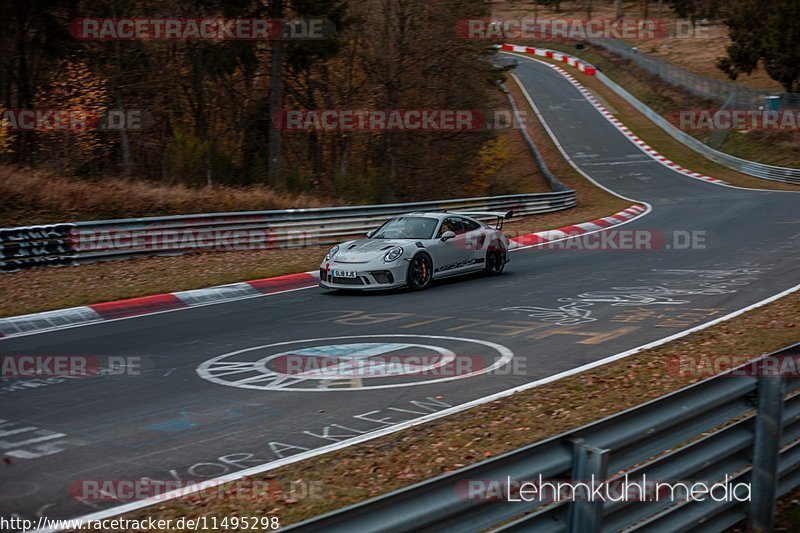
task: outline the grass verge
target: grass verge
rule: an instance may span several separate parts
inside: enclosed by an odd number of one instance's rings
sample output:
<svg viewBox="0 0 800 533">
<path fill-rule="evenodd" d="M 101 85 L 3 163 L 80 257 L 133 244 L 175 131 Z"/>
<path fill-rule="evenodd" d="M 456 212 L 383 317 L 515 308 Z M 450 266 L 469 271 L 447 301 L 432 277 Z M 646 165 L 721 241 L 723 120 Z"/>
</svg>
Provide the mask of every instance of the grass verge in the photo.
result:
<svg viewBox="0 0 800 533">
<path fill-rule="evenodd" d="M 784 531 L 788 532 L 795 531 L 800 531 L 800 487 L 797 487 L 779 499 L 776 506 L 775 517 L 774 531 Z M 738 527 L 732 531 L 746 531 L 744 528 Z"/>
<path fill-rule="evenodd" d="M 0 292 L 6 295 L 0 302 L 0 316 L 10 316 L 177 291 L 193 289 L 311 270 L 316 268 L 328 247 L 310 247 L 300 249 L 243 251 L 189 254 L 181 256 L 146 257 L 129 260 L 52 268 L 41 268 L 0 274 Z"/>
<path fill-rule="evenodd" d="M 208 188 L 192 188 L 175 184 L 160 184 L 132 179 L 110 178 L 91 180 L 66 177 L 55 172 L 0 166 L 0 226 L 10 226 L 93 220 L 210 212 L 282 209 L 297 207 L 321 207 L 335 200 L 313 198 L 309 195 L 280 193 L 261 186 L 242 187 L 218 186 Z"/>
<path fill-rule="evenodd" d="M 274 494 L 267 500 L 259 496 L 208 497 L 192 495 L 129 514 L 124 518 L 139 519 L 156 513 L 162 518 L 249 515 L 267 514 L 280 517 L 282 525 L 305 519 L 446 473 L 588 423 L 706 378 L 705 372 L 675 371 L 674 359 L 680 356 L 693 361 L 699 356 L 735 356 L 732 362 L 776 350 L 797 340 L 800 292 L 795 292 L 780 299 L 727 321 L 663 345 L 606 365 L 438 420 L 281 468 L 252 478 L 286 488 L 296 481 L 323 483 L 322 498 L 297 499 L 287 494 Z"/>
</svg>

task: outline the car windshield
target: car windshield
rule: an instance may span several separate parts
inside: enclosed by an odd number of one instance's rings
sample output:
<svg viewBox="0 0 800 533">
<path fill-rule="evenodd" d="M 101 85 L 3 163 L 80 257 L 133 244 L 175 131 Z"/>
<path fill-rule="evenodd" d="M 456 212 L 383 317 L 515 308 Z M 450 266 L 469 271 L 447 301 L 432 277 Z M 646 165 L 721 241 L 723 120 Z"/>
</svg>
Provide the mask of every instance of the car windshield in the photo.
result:
<svg viewBox="0 0 800 533">
<path fill-rule="evenodd" d="M 437 223 L 437 219 L 425 217 L 417 217 L 401 216 L 389 220 L 374 233 L 371 238 L 378 239 L 431 239 Z"/>
</svg>

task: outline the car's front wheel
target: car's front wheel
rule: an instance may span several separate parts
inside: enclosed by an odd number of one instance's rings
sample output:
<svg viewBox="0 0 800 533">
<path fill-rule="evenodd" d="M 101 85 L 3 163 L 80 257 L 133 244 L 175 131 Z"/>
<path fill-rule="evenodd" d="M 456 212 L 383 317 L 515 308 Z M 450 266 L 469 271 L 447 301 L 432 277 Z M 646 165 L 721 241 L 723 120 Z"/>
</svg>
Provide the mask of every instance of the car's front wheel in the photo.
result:
<svg viewBox="0 0 800 533">
<path fill-rule="evenodd" d="M 490 246 L 486 256 L 484 272 L 488 275 L 498 275 L 502 273 L 505 267 L 506 259 L 506 252 L 500 246 Z"/>
<path fill-rule="evenodd" d="M 414 290 L 422 290 L 427 288 L 431 283 L 433 272 L 432 262 L 430 258 L 427 254 L 421 253 L 413 257 L 409 264 L 407 279 L 408 286 Z"/>
</svg>

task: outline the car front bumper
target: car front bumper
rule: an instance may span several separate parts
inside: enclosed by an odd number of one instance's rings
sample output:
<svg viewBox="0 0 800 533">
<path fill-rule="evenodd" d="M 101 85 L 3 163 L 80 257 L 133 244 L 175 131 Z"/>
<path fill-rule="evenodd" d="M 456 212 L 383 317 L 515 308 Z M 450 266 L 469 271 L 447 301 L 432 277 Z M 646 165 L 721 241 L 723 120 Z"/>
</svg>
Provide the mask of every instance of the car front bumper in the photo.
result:
<svg viewBox="0 0 800 533">
<path fill-rule="evenodd" d="M 408 264 L 406 260 L 401 259 L 391 264 L 376 265 L 372 263 L 363 264 L 345 263 L 330 263 L 330 268 L 326 268 L 326 264 L 320 265 L 320 287 L 331 289 L 370 290 L 383 290 L 401 287 L 406 285 L 406 279 Z M 356 271 L 356 278 L 335 277 L 331 275 L 333 270 Z"/>
</svg>

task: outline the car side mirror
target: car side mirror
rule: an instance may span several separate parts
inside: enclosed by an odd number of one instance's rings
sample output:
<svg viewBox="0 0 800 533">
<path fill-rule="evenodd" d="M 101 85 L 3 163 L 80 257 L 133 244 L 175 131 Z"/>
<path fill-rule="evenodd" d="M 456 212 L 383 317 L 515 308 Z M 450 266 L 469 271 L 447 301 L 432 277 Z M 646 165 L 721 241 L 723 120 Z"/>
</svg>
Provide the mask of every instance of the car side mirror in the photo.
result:
<svg viewBox="0 0 800 533">
<path fill-rule="evenodd" d="M 367 238 L 371 238 L 372 236 L 375 232 L 375 230 L 372 230 L 366 233 Z"/>
<path fill-rule="evenodd" d="M 445 231 L 441 236 L 441 242 L 445 242 L 456 237 L 456 234 L 452 231 Z"/>
</svg>

